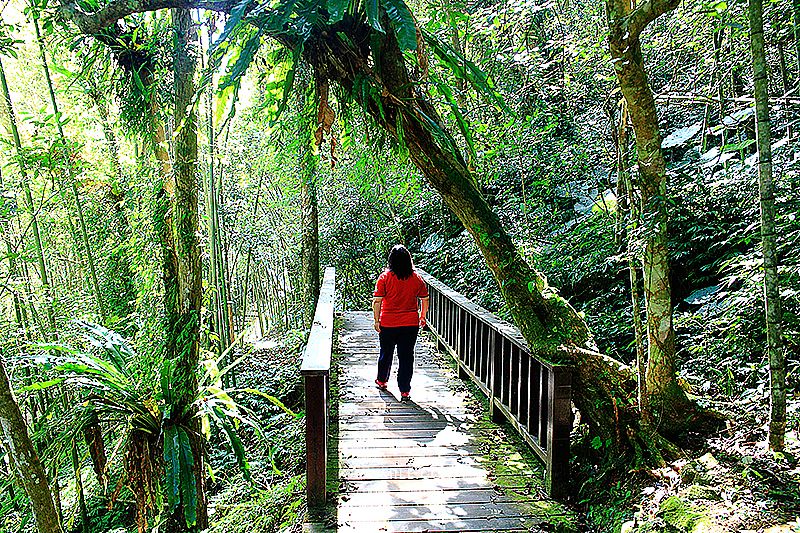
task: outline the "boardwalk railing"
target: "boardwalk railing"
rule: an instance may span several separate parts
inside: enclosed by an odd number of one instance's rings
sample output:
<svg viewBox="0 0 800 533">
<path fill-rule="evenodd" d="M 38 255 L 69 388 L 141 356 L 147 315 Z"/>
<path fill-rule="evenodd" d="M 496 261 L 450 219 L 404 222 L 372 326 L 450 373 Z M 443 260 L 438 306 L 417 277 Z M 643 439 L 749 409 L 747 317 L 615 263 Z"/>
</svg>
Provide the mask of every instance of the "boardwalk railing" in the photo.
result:
<svg viewBox="0 0 800 533">
<path fill-rule="evenodd" d="M 551 364 L 532 353 L 518 329 L 448 287 L 424 271 L 419 271 L 429 287 L 430 305 L 427 319 L 428 325 L 444 350 L 451 354 L 458 364 L 460 378 L 471 378 L 489 399 L 492 418 L 497 422 L 506 418 L 546 465 L 546 489 L 553 496 L 563 496 L 569 474 L 569 454 L 571 423 L 571 371 L 569 367 Z"/>
<path fill-rule="evenodd" d="M 335 269 L 329 266 L 325 271 L 313 322 L 303 357 L 301 369 L 305 388 L 306 434 L 307 474 L 307 497 L 309 507 L 320 507 L 326 503 L 326 479 L 328 448 L 329 384 L 332 347 L 334 301 L 335 285 Z"/>
</svg>

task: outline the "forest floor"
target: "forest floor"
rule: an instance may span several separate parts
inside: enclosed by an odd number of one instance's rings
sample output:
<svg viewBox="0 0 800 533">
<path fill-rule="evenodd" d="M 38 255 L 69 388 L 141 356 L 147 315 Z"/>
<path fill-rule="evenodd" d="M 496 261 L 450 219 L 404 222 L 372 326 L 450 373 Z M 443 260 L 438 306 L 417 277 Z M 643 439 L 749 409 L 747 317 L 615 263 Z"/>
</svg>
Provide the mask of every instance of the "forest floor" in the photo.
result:
<svg viewBox="0 0 800 533">
<path fill-rule="evenodd" d="M 766 445 L 765 401 L 754 398 L 747 400 L 726 401 L 718 406 L 728 418 L 727 428 L 716 435 L 696 435 L 696 447 L 684 451 L 685 456 L 671 462 L 663 468 L 645 472 L 618 483 L 596 502 L 589 505 L 591 530 L 630 533 L 668 532 L 707 533 L 800 533 L 800 443 L 796 426 L 789 429 L 786 436 L 786 450 L 782 453 L 772 453 Z M 798 413 L 800 398 L 795 397 L 790 400 L 789 413 Z"/>
<path fill-rule="evenodd" d="M 293 533 L 302 531 L 305 508 L 304 420 L 301 416 L 291 417 L 262 397 L 244 392 L 238 395 L 237 402 L 253 413 L 260 422 L 264 433 L 264 439 L 258 438 L 255 432 L 246 430 L 243 439 L 252 473 L 252 484 L 244 479 L 230 452 L 222 451 L 211 461 L 217 465 L 214 486 L 210 490 L 209 512 L 211 525 L 208 533 Z M 276 397 L 295 413 L 302 411 L 302 392 L 299 379 L 302 339 L 299 335 L 290 333 L 278 339 L 262 338 L 251 338 L 245 349 L 251 352 L 241 364 L 237 376 L 237 389 L 254 389 Z M 210 446 L 211 450 L 227 448 Z"/>
</svg>

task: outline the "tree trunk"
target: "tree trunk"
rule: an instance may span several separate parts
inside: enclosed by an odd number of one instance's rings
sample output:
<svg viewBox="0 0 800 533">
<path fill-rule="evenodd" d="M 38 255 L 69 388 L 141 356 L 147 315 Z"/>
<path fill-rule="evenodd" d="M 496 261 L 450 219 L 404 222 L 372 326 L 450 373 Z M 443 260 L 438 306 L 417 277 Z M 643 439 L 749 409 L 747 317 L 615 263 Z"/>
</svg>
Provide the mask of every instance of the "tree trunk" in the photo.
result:
<svg viewBox="0 0 800 533">
<path fill-rule="evenodd" d="M 661 137 L 655 103 L 644 66 L 639 35 L 647 24 L 661 14 L 676 7 L 678 2 L 673 0 L 663 0 L 654 8 L 660 10 L 631 30 L 630 18 L 634 12 L 629 3 L 621 0 L 606 0 L 609 31 L 608 39 L 612 60 L 634 129 L 638 160 L 641 216 L 648 224 L 642 264 L 648 343 L 648 358 L 643 401 L 645 412 L 659 426 L 681 431 L 687 427 L 687 413 L 692 411 L 691 404 L 678 383 L 675 370 L 675 336 L 672 320 L 672 308 L 669 269 L 667 223 L 666 167 L 661 148 Z"/>
<path fill-rule="evenodd" d="M 174 248 L 169 258 L 176 274 L 177 287 L 165 295 L 167 316 L 172 317 L 167 339 L 168 349 L 175 361 L 175 370 L 172 377 L 171 387 L 174 392 L 169 418 L 164 421 L 165 426 L 180 426 L 186 429 L 191 444 L 197 503 L 196 510 L 187 510 L 183 500 L 167 518 L 166 531 L 202 531 L 208 524 L 204 485 L 203 443 L 199 422 L 193 402 L 198 390 L 197 370 L 199 363 L 199 345 L 200 310 L 202 301 L 202 267 L 197 236 L 199 224 L 197 187 L 197 125 L 195 112 L 193 108 L 196 34 L 189 9 L 171 9 L 174 28 L 174 43 L 173 60 L 175 104 L 173 117 L 175 121 L 172 208 L 172 228 Z"/>
<path fill-rule="evenodd" d="M 617 145 L 617 171 L 620 188 L 625 196 L 619 198 L 619 207 L 626 206 L 629 224 L 626 241 L 631 293 L 632 317 L 636 352 L 637 401 L 640 412 L 644 412 L 644 399 L 646 395 L 646 363 L 644 339 L 645 335 L 641 317 L 638 273 L 637 268 L 639 262 L 635 256 L 637 233 L 641 219 L 637 206 L 630 174 L 627 169 L 628 135 L 628 117 L 627 106 L 623 98 L 620 107 L 619 124 L 615 124 Z M 621 212 L 620 217 L 626 214 Z"/>
<path fill-rule="evenodd" d="M 749 0 L 749 15 L 750 39 L 753 67 L 757 129 L 756 129 L 759 160 L 759 184 L 764 282 L 764 289 L 768 355 L 770 372 L 770 405 L 769 446 L 774 451 L 783 451 L 786 426 L 786 361 L 781 338 L 781 306 L 777 262 L 775 215 L 775 197 L 772 170 L 768 90 L 768 79 L 764 37 L 762 0 Z"/>
<path fill-rule="evenodd" d="M 8 452 L 17 481 L 30 499 L 38 533 L 63 533 L 46 474 L 28 434 L 27 427 L 21 412 L 12 392 L 4 362 L 0 356 L 0 437 L 3 446 Z"/>
</svg>

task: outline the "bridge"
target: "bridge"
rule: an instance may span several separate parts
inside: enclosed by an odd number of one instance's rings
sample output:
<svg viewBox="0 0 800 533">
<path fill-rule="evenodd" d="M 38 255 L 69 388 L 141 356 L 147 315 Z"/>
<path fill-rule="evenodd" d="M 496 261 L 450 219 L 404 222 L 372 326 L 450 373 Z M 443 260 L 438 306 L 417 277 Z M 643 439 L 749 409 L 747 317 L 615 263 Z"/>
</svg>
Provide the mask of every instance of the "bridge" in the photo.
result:
<svg viewBox="0 0 800 533">
<path fill-rule="evenodd" d="M 344 312 L 334 325 L 335 271 L 327 268 L 302 365 L 306 396 L 307 498 L 315 522 L 306 524 L 306 531 L 376 532 L 381 531 L 551 531 L 555 522 L 570 522 L 565 509 L 552 498 L 562 496 L 567 488 L 571 416 L 570 368 L 548 363 L 533 355 L 517 329 L 422 271 L 431 295 L 427 332 L 422 333 L 416 348 L 411 402 L 400 402 L 396 384 L 390 380 L 388 392 L 376 389 L 374 382 L 379 340 L 372 326 L 371 312 Z M 513 430 L 516 442 L 510 442 L 502 425 Z M 540 462 L 525 460 L 533 454 Z"/>
</svg>

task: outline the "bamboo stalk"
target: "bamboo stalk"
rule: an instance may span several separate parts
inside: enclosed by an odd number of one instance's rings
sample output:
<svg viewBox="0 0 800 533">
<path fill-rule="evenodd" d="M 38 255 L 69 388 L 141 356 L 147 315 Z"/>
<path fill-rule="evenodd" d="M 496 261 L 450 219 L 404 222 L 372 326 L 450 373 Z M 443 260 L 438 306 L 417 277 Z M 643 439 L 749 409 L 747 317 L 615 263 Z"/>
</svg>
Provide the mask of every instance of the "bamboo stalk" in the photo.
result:
<svg viewBox="0 0 800 533">
<path fill-rule="evenodd" d="M 105 322 L 106 315 L 92 251 L 90 243 L 82 204 L 77 187 L 72 165 L 69 161 L 69 181 L 75 204 L 86 254 L 86 258 L 89 269 L 97 306 L 101 321 Z M 47 62 L 44 41 L 41 35 L 38 22 L 38 13 L 34 13 L 32 18 L 44 73 L 60 139 L 63 145 L 67 147 L 67 141 L 61 121 L 60 114 L 52 80 Z"/>
</svg>

